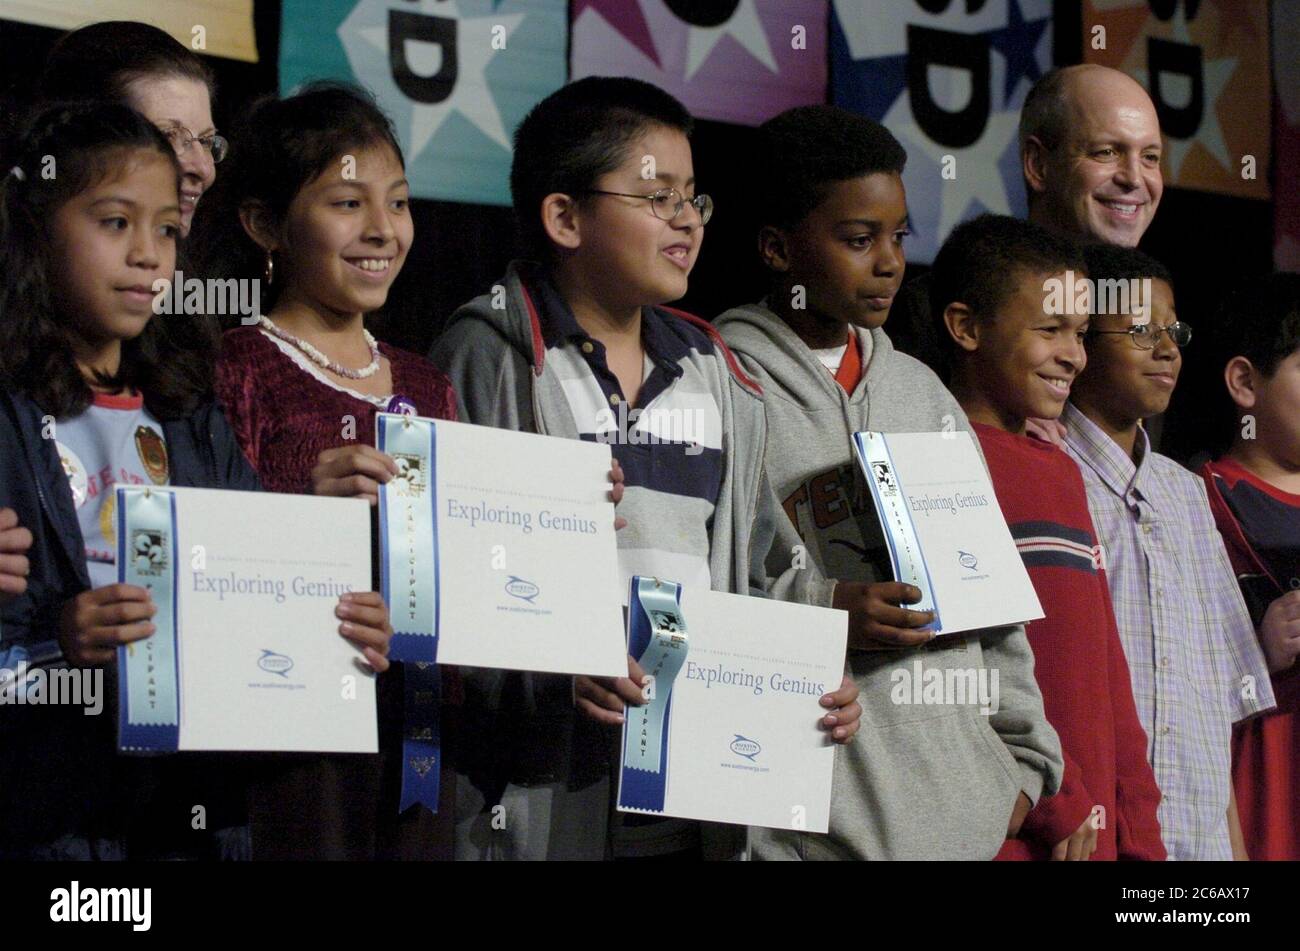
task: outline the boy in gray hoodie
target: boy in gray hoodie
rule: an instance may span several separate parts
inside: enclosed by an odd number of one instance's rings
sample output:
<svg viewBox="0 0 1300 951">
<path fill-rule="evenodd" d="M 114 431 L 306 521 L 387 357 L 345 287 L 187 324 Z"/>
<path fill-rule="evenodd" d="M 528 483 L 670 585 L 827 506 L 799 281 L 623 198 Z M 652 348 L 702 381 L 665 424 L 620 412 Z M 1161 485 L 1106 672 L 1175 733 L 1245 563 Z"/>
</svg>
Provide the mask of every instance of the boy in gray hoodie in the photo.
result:
<svg viewBox="0 0 1300 951">
<path fill-rule="evenodd" d="M 1023 626 L 1016 625 L 929 640 L 923 629 L 933 616 L 906 608 L 920 597 L 915 588 L 892 581 L 888 551 L 850 443 L 854 431 L 906 432 L 970 430 L 965 414 L 930 369 L 894 349 L 882 328 L 902 279 L 908 216 L 901 174 L 907 155 L 889 132 L 871 120 L 833 107 L 813 106 L 788 110 L 760 129 L 766 199 L 760 205 L 759 251 L 773 278 L 768 299 L 723 313 L 715 326 L 763 391 L 768 433 L 763 463 L 786 514 L 771 552 L 778 557 L 802 540 L 812 563 L 824 577 L 842 579 L 831 596 L 835 606 L 867 614 L 871 621 L 850 640 L 848 670 L 859 687 L 863 726 L 854 744 L 837 750 L 829 834 L 751 829 L 751 852 L 755 858 L 991 859 L 1038 799 L 1057 791 L 1064 767 L 1058 738 L 1046 719 Z M 992 702 L 911 706 L 912 692 L 898 685 L 931 669 L 970 672 L 995 685 Z"/>
</svg>

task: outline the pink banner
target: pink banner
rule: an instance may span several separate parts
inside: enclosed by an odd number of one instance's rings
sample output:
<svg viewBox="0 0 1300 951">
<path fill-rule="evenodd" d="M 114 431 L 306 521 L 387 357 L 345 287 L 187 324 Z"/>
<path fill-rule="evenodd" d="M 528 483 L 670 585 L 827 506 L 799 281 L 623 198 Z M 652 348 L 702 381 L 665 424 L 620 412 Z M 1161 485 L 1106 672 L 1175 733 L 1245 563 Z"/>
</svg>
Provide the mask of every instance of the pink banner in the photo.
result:
<svg viewBox="0 0 1300 951">
<path fill-rule="evenodd" d="M 828 11 L 826 0 L 573 0 L 571 30 L 571 79 L 600 75 L 630 76 L 654 83 L 679 98 L 696 117 L 755 125 L 790 107 L 825 102 L 827 79 L 826 27 Z"/>
</svg>

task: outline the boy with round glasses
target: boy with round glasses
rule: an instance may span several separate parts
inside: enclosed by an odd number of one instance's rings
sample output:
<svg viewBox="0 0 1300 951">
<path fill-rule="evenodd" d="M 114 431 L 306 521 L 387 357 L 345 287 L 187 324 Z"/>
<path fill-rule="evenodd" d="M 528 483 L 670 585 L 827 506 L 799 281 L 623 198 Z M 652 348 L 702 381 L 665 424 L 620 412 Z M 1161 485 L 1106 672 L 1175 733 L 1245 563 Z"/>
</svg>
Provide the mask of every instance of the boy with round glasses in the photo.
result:
<svg viewBox="0 0 1300 951">
<path fill-rule="evenodd" d="M 1275 706 L 1269 671 L 1209 506 L 1205 486 L 1196 476 L 1152 449 L 1141 421 L 1165 412 L 1177 384 L 1184 346 L 1191 342 L 1190 328 L 1177 320 L 1171 276 L 1161 264 L 1136 249 L 1097 244 L 1086 251 L 1086 264 L 1094 286 L 1123 281 L 1132 290 L 1127 313 L 1112 313 L 1097 294 L 1087 342 L 1087 368 L 1076 380 L 1062 417 L 1067 450 L 1082 470 L 1092 517 L 1103 552 L 1113 606 L 1129 668 L 1134 697 L 1148 742 L 1148 757 L 1162 794 L 1158 815 L 1164 845 L 1173 860 L 1247 859 L 1231 784 L 1230 745 L 1233 725 Z"/>
</svg>

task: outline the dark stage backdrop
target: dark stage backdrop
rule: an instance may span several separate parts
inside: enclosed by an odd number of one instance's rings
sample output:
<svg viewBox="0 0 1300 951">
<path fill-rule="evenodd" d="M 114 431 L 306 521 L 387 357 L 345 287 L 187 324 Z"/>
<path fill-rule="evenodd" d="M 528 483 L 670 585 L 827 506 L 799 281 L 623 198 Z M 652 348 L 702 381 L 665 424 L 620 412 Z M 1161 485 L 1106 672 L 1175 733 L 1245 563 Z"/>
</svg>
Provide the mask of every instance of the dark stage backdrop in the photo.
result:
<svg viewBox="0 0 1300 951">
<path fill-rule="evenodd" d="M 1209 447 L 1222 392 L 1212 334 L 1214 310 L 1225 291 L 1243 279 L 1268 273 L 1272 266 L 1272 203 L 1168 188 L 1143 247 L 1171 268 L 1175 278 L 1178 313 L 1197 330 L 1194 341 L 1185 352 L 1185 370 L 1161 438 L 1163 450 L 1183 460 Z M 514 252 L 514 227 L 508 208 L 417 200 L 412 203 L 417 236 L 403 273 L 397 280 L 386 311 L 373 320 L 376 335 L 396 345 L 424 354 L 455 307 L 494 284 Z M 762 297 L 764 287 L 745 210 L 762 201 L 762 156 L 753 154 L 753 128 L 701 120 L 693 142 L 698 187 L 714 196 L 717 208 L 687 294 L 678 306 L 711 319 L 728 307 Z M 260 61 L 256 65 L 210 57 L 220 85 L 215 117 L 219 128 L 231 126 L 231 118 L 254 96 L 277 89 L 279 0 L 255 0 L 255 22 Z M 0 20 L 0 88 L 7 90 L 8 110 L 21 105 L 58 31 Z M 1053 60 L 1061 64 L 1079 61 L 1080 35 L 1067 30 L 1057 32 Z M 1079 3 L 1068 0 L 1055 4 L 1056 23 L 1079 23 Z M 1291 167 L 1274 172 L 1274 189 L 1300 188 L 1300 172 Z M 909 278 L 925 269 L 911 267 Z"/>
</svg>

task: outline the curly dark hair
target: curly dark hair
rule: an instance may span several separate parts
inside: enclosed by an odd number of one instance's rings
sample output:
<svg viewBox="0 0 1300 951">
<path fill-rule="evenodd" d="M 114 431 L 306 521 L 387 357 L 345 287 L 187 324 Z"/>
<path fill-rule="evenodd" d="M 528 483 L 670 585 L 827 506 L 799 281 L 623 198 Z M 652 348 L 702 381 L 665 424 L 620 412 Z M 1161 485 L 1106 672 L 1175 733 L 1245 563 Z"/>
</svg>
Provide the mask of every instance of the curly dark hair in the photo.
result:
<svg viewBox="0 0 1300 951">
<path fill-rule="evenodd" d="M 791 108 L 759 126 L 759 168 L 765 182 L 762 191 L 769 197 L 759 204 L 760 225 L 774 225 L 792 229 L 822 203 L 835 183 L 879 173 L 903 173 L 907 158 L 904 148 L 886 127 L 868 118 L 828 104 Z"/>
<path fill-rule="evenodd" d="M 5 327 L 6 343 L 0 350 L 0 379 L 6 387 L 29 395 L 47 412 L 59 419 L 78 414 L 90 404 L 94 393 L 73 359 L 66 316 L 60 313 L 51 279 L 55 265 L 49 226 L 56 212 L 71 199 L 109 177 L 140 150 L 164 157 L 179 179 L 180 169 L 170 143 L 147 119 L 127 107 L 114 104 L 82 102 L 49 105 L 31 118 L 13 138 L 0 147 L 0 168 L 6 173 L 0 185 L 0 301 L 0 326 Z M 138 337 L 123 344 L 121 364 L 116 376 L 99 378 L 96 383 L 112 390 L 140 390 L 150 411 L 160 419 L 179 418 L 192 412 L 211 392 L 213 352 L 194 343 L 205 338 L 173 323 L 190 317 L 152 318 Z M 48 178 L 41 173 L 46 158 L 53 156 L 58 175 Z"/>
</svg>

